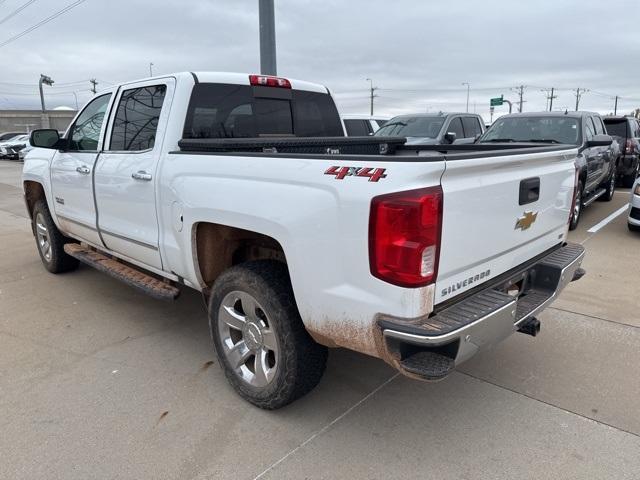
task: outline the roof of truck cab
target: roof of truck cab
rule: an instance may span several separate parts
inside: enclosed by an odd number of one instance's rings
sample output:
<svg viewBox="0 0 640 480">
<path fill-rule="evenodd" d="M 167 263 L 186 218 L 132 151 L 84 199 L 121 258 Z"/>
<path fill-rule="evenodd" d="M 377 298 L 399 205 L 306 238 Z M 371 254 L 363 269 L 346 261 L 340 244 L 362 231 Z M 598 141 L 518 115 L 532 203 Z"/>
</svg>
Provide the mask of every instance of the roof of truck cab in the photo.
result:
<svg viewBox="0 0 640 480">
<path fill-rule="evenodd" d="M 587 115 L 596 115 L 601 116 L 597 112 L 581 111 L 545 111 L 541 112 L 521 112 L 502 115 L 500 119 L 506 118 L 519 117 L 558 117 L 577 118 L 581 118 Z"/>
<path fill-rule="evenodd" d="M 169 77 L 173 77 L 180 80 L 186 80 L 191 81 L 195 80 L 199 83 L 218 83 L 244 85 L 250 85 L 249 78 L 253 73 L 219 72 L 175 72 L 151 77 L 141 78 L 125 82 L 119 82 L 119 85 L 124 85 L 146 81 L 156 79 L 160 80 Z M 279 78 L 286 78 L 291 83 L 292 89 L 323 93 L 329 93 L 328 88 L 320 84 L 289 78 L 290 77 L 279 76 Z M 113 87 L 111 87 L 105 91 L 112 90 Z"/>
</svg>

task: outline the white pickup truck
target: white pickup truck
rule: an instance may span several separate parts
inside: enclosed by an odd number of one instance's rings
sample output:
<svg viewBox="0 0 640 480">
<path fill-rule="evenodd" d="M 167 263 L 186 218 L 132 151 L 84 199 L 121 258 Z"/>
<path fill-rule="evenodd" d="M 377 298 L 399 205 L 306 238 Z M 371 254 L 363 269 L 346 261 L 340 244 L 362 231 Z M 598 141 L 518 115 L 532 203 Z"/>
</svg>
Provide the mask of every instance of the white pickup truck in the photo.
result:
<svg viewBox="0 0 640 480">
<path fill-rule="evenodd" d="M 383 359 L 409 377 L 427 380 L 443 379 L 456 365 L 518 330 L 535 336 L 540 326 L 536 317 L 569 282 L 582 276 L 583 247 L 565 243 L 576 182 L 575 146 L 506 144 L 405 147 L 403 138 L 345 137 L 331 94 L 325 87 L 307 82 L 259 75 L 186 72 L 117 85 L 95 96 L 78 115 L 62 139 L 55 130 L 35 130 L 30 137 L 35 149 L 26 157 L 23 174 L 24 192 L 38 250 L 45 267 L 53 274 L 73 270 L 80 260 L 159 298 L 174 299 L 185 286 L 201 291 L 208 303 L 210 331 L 221 366 L 238 394 L 257 406 L 270 409 L 281 407 L 310 391 L 319 382 L 325 368 L 328 347 L 344 347 Z"/>
</svg>

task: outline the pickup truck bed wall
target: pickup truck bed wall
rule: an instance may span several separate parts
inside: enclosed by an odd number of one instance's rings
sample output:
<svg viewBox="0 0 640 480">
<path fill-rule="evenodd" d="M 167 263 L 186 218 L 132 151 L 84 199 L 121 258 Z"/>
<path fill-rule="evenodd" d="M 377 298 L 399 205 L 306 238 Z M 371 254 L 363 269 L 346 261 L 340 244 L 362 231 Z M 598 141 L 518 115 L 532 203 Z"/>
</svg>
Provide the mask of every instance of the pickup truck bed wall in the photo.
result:
<svg viewBox="0 0 640 480">
<path fill-rule="evenodd" d="M 248 83 L 246 75 L 185 73 L 122 85 L 112 89 L 95 152 L 61 152 L 38 148 L 27 157 L 23 176 L 28 200 L 34 185 L 41 185 L 56 225 L 65 234 L 163 277 L 208 292 L 217 275 L 236 262 L 253 258 L 273 258 L 287 263 L 297 307 L 305 327 L 317 341 L 329 346 L 339 345 L 382 358 L 395 365 L 377 322 L 382 317 L 409 321 L 427 318 L 438 304 L 447 302 L 564 243 L 574 187 L 576 149 L 567 147 L 495 146 L 490 150 L 467 145 L 425 148 L 401 146 L 397 139 L 200 139 L 182 139 L 191 91 L 197 82 Z M 370 263 L 370 225 L 372 201 L 381 195 L 433 187 L 442 191 L 442 213 L 437 282 L 410 289 L 373 276 Z M 152 147 L 136 152 L 110 150 L 109 143 L 114 127 L 113 112 L 124 91 L 163 85 L 164 99 Z M 291 80 L 292 87 L 322 92 L 322 87 Z M 325 153 L 298 153 L 294 149 L 302 147 Z M 361 154 L 344 154 L 341 149 L 352 151 L 359 147 Z"/>
</svg>

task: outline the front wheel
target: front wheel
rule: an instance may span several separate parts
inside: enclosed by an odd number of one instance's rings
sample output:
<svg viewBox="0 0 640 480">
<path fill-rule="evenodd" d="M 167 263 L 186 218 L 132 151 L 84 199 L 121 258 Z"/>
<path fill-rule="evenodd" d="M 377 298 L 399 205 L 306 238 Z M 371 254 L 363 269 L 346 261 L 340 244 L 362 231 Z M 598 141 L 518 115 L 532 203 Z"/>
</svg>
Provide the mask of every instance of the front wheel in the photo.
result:
<svg viewBox="0 0 640 480">
<path fill-rule="evenodd" d="M 297 309 L 286 265 L 273 261 L 252 261 L 232 267 L 220 275 L 213 286 L 209 304 L 210 331 L 219 361 L 228 380 L 239 395 L 256 406 L 266 409 L 275 409 L 285 406 L 312 390 L 319 382 L 325 369 L 327 357 L 327 348 L 316 343 L 305 329 Z"/>
<path fill-rule="evenodd" d="M 583 186 L 581 179 L 577 185 L 575 193 L 573 210 L 569 226 L 569 230 L 574 230 L 577 228 L 582 210 L 582 206 Z"/>
<path fill-rule="evenodd" d="M 636 225 L 629 223 L 628 224 L 628 229 L 633 232 L 640 232 L 640 225 Z"/>
<path fill-rule="evenodd" d="M 67 238 L 59 231 L 52 218 L 47 204 L 45 200 L 38 200 L 35 204 L 32 213 L 32 228 L 34 233 L 39 254 L 43 264 L 48 271 L 52 273 L 61 273 L 74 270 L 78 267 L 79 261 L 64 252 L 64 244 L 73 240 Z"/>
</svg>

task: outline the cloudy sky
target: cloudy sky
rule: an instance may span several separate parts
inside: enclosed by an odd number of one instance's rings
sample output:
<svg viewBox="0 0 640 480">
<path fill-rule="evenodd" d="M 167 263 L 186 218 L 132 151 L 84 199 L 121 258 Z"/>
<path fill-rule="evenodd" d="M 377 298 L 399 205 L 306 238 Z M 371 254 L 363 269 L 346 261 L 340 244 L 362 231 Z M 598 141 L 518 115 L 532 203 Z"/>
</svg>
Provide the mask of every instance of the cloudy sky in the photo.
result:
<svg viewBox="0 0 640 480">
<path fill-rule="evenodd" d="M 369 110 L 369 77 L 376 87 L 375 112 L 391 115 L 408 112 L 465 110 L 467 81 L 470 85 L 470 108 L 489 119 L 488 98 L 502 95 L 516 102 L 515 86 L 524 85 L 524 111 L 545 110 L 545 89 L 557 88 L 554 108 L 575 108 L 575 88 L 589 89 L 581 98 L 580 108 L 608 113 L 613 110 L 614 96 L 619 95 L 619 112 L 627 113 L 640 106 L 640 2 L 636 0 L 539 0 L 531 3 L 502 0 L 367 0 L 347 1 L 275 0 L 279 75 L 320 82 L 331 88 L 343 113 L 361 113 Z M 191 70 L 255 72 L 259 71 L 258 0 L 87 0 L 57 18 L 12 41 L 11 39 L 70 4 L 75 0 L 0 0 L 0 108 L 38 108 L 37 82 L 40 72 L 51 76 L 57 83 L 46 89 L 47 108 L 63 105 L 75 106 L 74 92 L 80 104 L 91 97 L 89 79 L 96 78 L 101 86 L 147 76 L 152 61 L 154 74 Z M 496 108 L 496 116 L 506 112 L 506 106 Z"/>
</svg>

